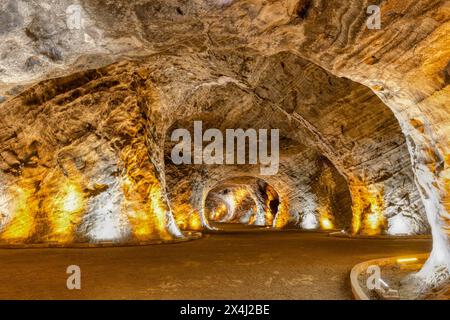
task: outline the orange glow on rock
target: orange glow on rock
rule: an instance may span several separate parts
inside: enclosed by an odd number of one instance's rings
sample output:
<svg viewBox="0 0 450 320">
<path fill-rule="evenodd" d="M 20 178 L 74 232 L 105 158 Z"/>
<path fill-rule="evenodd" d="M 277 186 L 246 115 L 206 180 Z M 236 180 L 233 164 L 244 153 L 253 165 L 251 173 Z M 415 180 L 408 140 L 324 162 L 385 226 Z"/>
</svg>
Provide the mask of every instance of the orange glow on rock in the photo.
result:
<svg viewBox="0 0 450 320">
<path fill-rule="evenodd" d="M 198 212 L 192 212 L 189 219 L 189 229 L 191 230 L 195 230 L 197 231 L 202 229 L 201 220 Z"/>
<path fill-rule="evenodd" d="M 265 219 L 265 225 L 270 226 L 272 226 L 274 218 L 274 216 L 271 210 L 270 204 L 275 198 L 273 194 L 269 188 L 267 191 L 267 194 L 266 206 Z"/>
<path fill-rule="evenodd" d="M 166 217 L 168 210 L 162 192 L 160 183 L 156 177 L 154 168 L 148 158 L 148 151 L 143 141 L 136 137 L 132 142 L 123 149 L 121 155 L 121 160 L 125 171 L 122 177 L 122 187 L 124 195 L 124 200 L 122 204 L 122 211 L 127 217 L 132 230 L 132 234 L 137 240 L 142 241 L 149 240 L 158 237 L 165 239 L 171 238 L 170 234 L 167 229 L 167 221 Z"/>
<path fill-rule="evenodd" d="M 386 220 L 383 214 L 384 209 L 383 198 L 383 189 L 372 186 L 367 187 L 363 186 L 359 186 L 355 187 L 351 187 L 352 192 L 353 210 L 352 231 L 354 235 L 358 233 L 368 235 L 374 235 L 381 234 L 385 228 Z"/>
<path fill-rule="evenodd" d="M 50 238 L 51 240 L 61 242 L 68 242 L 73 240 L 76 227 L 79 223 L 85 210 L 86 201 L 81 187 L 79 184 L 72 182 L 64 182 L 59 191 L 54 198 L 48 199 L 51 203 L 48 208 L 48 216 L 52 230 Z"/>
<path fill-rule="evenodd" d="M 333 218 L 332 217 L 329 211 L 325 208 L 321 208 L 320 210 L 319 208 L 319 222 L 322 230 L 330 230 L 334 228 Z"/>
<path fill-rule="evenodd" d="M 10 219 L 1 235 L 1 239 L 10 242 L 21 242 L 29 238 L 33 234 L 35 227 L 35 220 L 34 215 L 38 207 L 38 201 L 32 197 L 34 191 L 30 188 L 17 187 L 10 191 L 13 196 L 13 207 Z"/>
<path fill-rule="evenodd" d="M 227 208 L 225 204 L 223 202 L 219 207 L 209 213 L 211 214 L 209 215 L 211 220 L 216 221 L 220 220 L 225 216 L 227 212 Z"/>
</svg>

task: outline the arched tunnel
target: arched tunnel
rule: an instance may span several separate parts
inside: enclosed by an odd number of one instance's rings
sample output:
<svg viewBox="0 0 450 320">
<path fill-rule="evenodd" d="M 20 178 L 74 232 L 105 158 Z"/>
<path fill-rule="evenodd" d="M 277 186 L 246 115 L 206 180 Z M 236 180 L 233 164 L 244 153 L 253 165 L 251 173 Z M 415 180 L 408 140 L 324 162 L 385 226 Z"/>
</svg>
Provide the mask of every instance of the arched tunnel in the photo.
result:
<svg viewBox="0 0 450 320">
<path fill-rule="evenodd" d="M 432 235 L 431 254 L 416 275 L 423 287 L 448 282 L 450 265 L 450 170 L 449 46 L 450 18 L 448 3 L 442 0 L 381 1 L 383 22 L 380 31 L 366 28 L 367 1 L 303 0 L 257 1 L 170 0 L 102 1 L 80 0 L 75 7 L 81 15 L 80 26 L 67 27 L 65 20 L 70 1 L 29 3 L 28 1 L 2 1 L 0 51 L 0 246 L 22 246 L 133 245 L 186 239 L 199 232 L 206 236 L 191 243 L 218 238 L 222 229 L 263 230 L 272 236 L 289 237 L 294 233 L 323 234 L 339 232 L 370 247 L 379 237 L 412 239 Z M 231 130 L 241 129 L 241 135 L 231 136 Z"/>
</svg>

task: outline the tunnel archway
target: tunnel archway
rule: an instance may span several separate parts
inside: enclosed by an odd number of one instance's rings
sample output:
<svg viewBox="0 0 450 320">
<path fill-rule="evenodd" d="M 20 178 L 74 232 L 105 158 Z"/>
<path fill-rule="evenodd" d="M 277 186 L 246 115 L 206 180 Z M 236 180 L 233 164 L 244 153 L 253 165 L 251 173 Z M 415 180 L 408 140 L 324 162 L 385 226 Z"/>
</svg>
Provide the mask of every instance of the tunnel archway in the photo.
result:
<svg viewBox="0 0 450 320">
<path fill-rule="evenodd" d="M 209 191 L 205 199 L 205 211 L 211 213 L 220 213 L 220 218 L 213 214 L 213 220 L 216 222 L 231 222 L 259 226 L 267 226 L 272 227 L 278 213 L 280 201 L 279 195 L 273 187 L 263 180 L 259 178 L 248 176 L 239 176 L 217 182 Z"/>
<path fill-rule="evenodd" d="M 276 127 L 282 129 L 280 163 L 292 177 L 310 185 L 320 159 L 326 159 L 343 178 L 350 191 L 353 216 L 351 229 L 344 222 L 343 227 L 354 233 L 375 234 L 381 232 L 419 234 L 428 231 L 420 196 L 414 183 L 405 139 L 394 115 L 369 89 L 347 79 L 337 78 L 321 68 L 287 52 L 283 52 L 249 63 L 259 74 L 258 82 L 249 84 L 230 77 L 221 81 L 197 84 L 196 88 L 183 103 L 185 112 L 176 117 L 166 132 L 165 158 L 166 170 L 172 176 L 194 175 L 189 184 L 197 184 L 199 180 L 205 183 L 210 179 L 216 179 L 217 174 L 225 179 L 223 173 L 208 166 L 195 166 L 184 172 L 172 166 L 169 155 L 174 143 L 170 143 L 170 133 L 176 128 L 192 128 L 193 121 L 202 121 L 204 128 L 216 128 L 224 132 L 228 128 L 265 128 Z M 248 165 L 241 168 L 227 169 L 230 175 L 249 170 Z M 172 185 L 175 191 L 180 180 L 175 179 Z M 231 92 L 235 100 L 224 100 Z M 248 92 L 251 84 L 255 93 Z M 395 187 L 401 180 L 402 188 Z M 242 52 L 243 57 L 251 53 Z M 277 74 L 275 84 L 273 74 Z"/>
<path fill-rule="evenodd" d="M 314 2 L 308 15 L 299 18 L 291 7 L 274 10 L 275 2 L 258 5 L 242 1 L 220 11 L 221 19 L 233 26 L 237 13 L 242 19 L 242 30 L 233 27 L 231 31 L 216 24 L 207 38 L 200 28 L 195 30 L 196 39 L 187 45 L 183 40 L 186 33 L 192 31 L 191 18 L 203 17 L 205 2 L 194 2 L 190 14 L 180 18 L 179 29 L 164 36 L 149 23 L 145 14 L 137 15 L 136 23 L 147 26 L 148 30 L 135 35 L 137 47 L 116 48 L 118 53 L 114 58 L 98 54 L 104 65 L 146 46 L 151 52 L 167 53 L 101 68 L 88 57 L 88 53 L 98 53 L 96 45 L 74 42 L 83 51 L 67 49 L 70 59 L 58 62 L 45 59 L 44 69 L 37 73 L 11 62 L 6 66 L 7 98 L 1 107 L 3 141 L 1 145 L 2 189 L 1 207 L 8 217 L 20 211 L 11 209 L 12 188 L 25 182 L 26 198 L 33 210 L 25 214 L 22 225 L 35 218 L 45 226 L 31 229 L 24 236 L 31 241 L 46 241 L 49 221 L 42 206 L 35 206 L 36 200 L 49 195 L 41 188 L 48 177 L 67 177 L 69 172 L 60 161 L 68 154 L 73 159 L 75 176 L 68 175 L 73 181 L 79 176 L 89 182 L 82 189 L 83 198 L 93 202 L 106 189 L 121 199 L 123 192 L 116 185 L 127 184 L 118 178 L 104 179 L 97 166 L 107 166 L 113 172 L 125 169 L 114 164 L 121 161 L 124 146 L 139 155 L 137 160 L 125 156 L 127 170 L 132 164 L 137 197 L 133 201 L 131 220 L 137 216 L 137 224 L 153 221 L 152 215 L 158 216 L 165 231 L 172 224 L 171 211 L 180 207 L 165 196 L 180 179 L 171 177 L 172 169 L 166 167 L 164 145 L 166 131 L 174 122 L 208 112 L 226 126 L 268 126 L 264 119 L 270 118 L 270 126 L 285 128 L 288 132 L 283 162 L 289 164 L 300 152 L 303 159 L 313 159 L 319 156 L 326 156 L 348 182 L 352 200 L 355 232 L 364 232 L 364 216 L 379 222 L 384 216 L 387 230 L 416 233 L 426 233 L 430 222 L 434 240 L 434 250 L 424 273 L 431 274 L 436 266 L 449 264 L 448 211 L 448 50 L 432 50 L 428 48 L 446 48 L 448 24 L 438 22 L 430 17 L 440 16 L 444 1 L 430 7 L 428 0 L 413 7 L 386 8 L 395 14 L 388 15 L 383 32 L 372 33 L 366 29 L 362 19 L 355 19 L 351 27 L 338 25 L 343 17 L 354 17 L 354 12 L 364 12 L 363 2 L 351 1 L 345 4 Z M 34 87 L 11 89 L 17 78 L 36 83 L 44 78 L 44 71 L 54 71 L 57 66 L 61 74 L 73 74 L 67 77 L 45 81 Z M 112 31 L 102 41 L 115 44 L 114 31 L 121 35 L 118 25 L 99 15 L 98 28 Z M 418 20 L 424 36 L 412 39 L 393 36 L 398 28 L 414 31 L 417 25 Z M 202 167 L 183 187 L 202 190 L 204 186 L 185 186 L 197 179 L 212 178 Z M 22 40 L 27 38 L 26 25 L 19 25 L 7 30 L 6 37 L 17 31 Z M 98 4 L 87 0 L 88 13 L 94 17 L 104 10 Z M 137 182 L 153 185 L 154 204 L 149 207 L 147 189 Z M 227 37 L 239 43 L 239 49 L 220 46 Z M 156 22 L 174 18 L 169 11 L 158 15 Z M 46 45 L 48 39 L 37 34 L 32 43 Z M 96 206 L 89 218 L 95 223 L 101 216 Z M 118 10 L 134 14 L 136 9 L 125 5 Z M 43 58 L 43 54 L 30 47 L 27 52 Z M 67 127 L 61 124 L 66 117 L 75 120 Z M 68 36 L 65 31 L 52 33 L 50 37 Z M 236 112 L 229 100 L 243 108 L 241 113 Z M 200 228 L 202 222 L 193 218 L 189 223 Z M 87 63 L 72 64 L 74 58 L 80 58 Z M 74 74 L 74 70 L 83 70 L 93 67 L 97 69 Z M 244 114 L 245 122 L 235 122 L 236 118 Z M 28 125 L 20 128 L 18 116 Z M 183 203 L 190 204 L 190 195 L 186 194 Z M 284 165 L 294 171 L 302 166 Z M 38 117 L 49 119 L 46 127 Z M 90 116 L 83 118 L 80 114 L 88 111 Z M 156 45 L 153 41 L 156 37 L 162 41 Z M 151 5 L 140 9 L 152 11 Z M 14 53 L 4 57 L 9 62 Z M 73 219 L 73 224 L 78 225 L 80 219 Z M 126 241 L 126 237 L 118 236 L 119 241 Z M 104 148 L 103 152 L 87 152 Z M 178 234 L 175 226 L 170 234 Z M 137 211 L 151 214 L 135 215 Z M 136 137 L 138 141 L 130 141 L 129 137 Z M 307 175 L 297 173 L 299 179 Z M 143 172 L 154 172 L 150 177 Z M 124 94 L 123 86 L 130 89 Z"/>
<path fill-rule="evenodd" d="M 317 170 L 317 160 L 324 156 L 347 181 L 352 197 L 353 211 L 358 223 L 367 214 L 386 214 L 388 218 L 400 215 L 418 226 L 418 232 L 422 232 L 421 207 L 418 203 L 418 193 L 412 182 L 405 140 L 394 116 L 384 104 L 366 88 L 350 81 L 333 76 L 324 70 L 289 53 L 280 53 L 261 60 L 250 60 L 261 75 L 256 83 L 245 83 L 240 80 L 229 78 L 205 84 L 197 79 L 186 80 L 182 67 L 177 74 L 182 76 L 173 80 L 183 83 L 166 91 L 156 90 L 156 83 L 143 81 L 150 73 L 156 77 L 158 72 L 163 72 L 159 65 L 179 59 L 172 57 L 156 60 L 139 74 L 135 70 L 143 66 L 138 62 L 118 64 L 103 69 L 48 81 L 30 89 L 11 101 L 11 108 L 16 108 L 17 114 L 26 106 L 59 108 L 54 102 L 70 104 L 82 108 L 92 93 L 106 99 L 105 107 L 110 108 L 107 92 L 119 86 L 121 81 L 137 88 L 129 92 L 136 103 L 134 119 L 141 131 L 133 132 L 139 141 L 140 155 L 154 171 L 153 182 L 160 185 L 159 196 L 169 211 L 179 210 L 182 205 L 191 205 L 191 211 L 202 210 L 206 183 L 212 182 L 225 174 L 256 171 L 255 166 L 229 167 L 226 172 L 206 166 L 176 167 L 170 161 L 171 144 L 168 137 L 174 128 L 192 126 L 193 120 L 202 120 L 205 128 L 217 128 L 222 131 L 229 127 L 282 128 L 280 162 L 283 174 L 310 186 L 313 170 Z M 187 97 L 177 109 L 161 103 L 176 88 L 184 87 L 187 91 L 181 97 Z M 274 103 L 280 96 L 284 98 L 302 94 L 301 88 L 307 88 L 309 93 L 322 100 L 309 103 L 307 95 L 299 100 L 284 100 L 282 105 Z M 200 218 L 195 214 L 190 215 L 190 224 L 197 229 L 208 225 L 200 212 Z M 108 131 L 105 136 L 118 143 L 112 146 L 111 160 L 115 157 L 114 152 L 121 151 L 120 134 L 112 137 Z M 37 142 L 30 141 L 30 146 L 39 150 L 48 143 L 45 137 L 37 137 Z M 85 90 L 86 99 L 71 100 L 74 90 Z M 298 82 L 292 83 L 292 74 L 286 71 L 286 65 L 298 70 Z M 166 198 L 166 194 L 177 192 L 182 199 L 177 203 Z M 129 107 L 119 95 L 113 105 L 123 108 Z M 264 88 L 273 87 L 273 93 L 279 97 L 264 96 Z M 86 135 L 93 134 L 88 130 L 99 125 L 94 123 L 86 126 Z M 5 118 L 7 123 L 14 123 L 14 115 L 8 114 Z M 271 83 L 273 74 L 278 74 L 278 84 Z M 134 164 L 140 164 L 127 152 L 127 158 Z M 16 172 L 15 164 L 11 164 L 8 174 Z M 231 92 L 236 100 L 224 100 Z M 402 189 L 396 188 L 397 181 L 402 181 Z M 407 212 L 397 210 L 407 204 Z M 119 73 L 118 81 L 109 81 Z M 26 139 L 26 134 L 22 135 L 13 139 Z M 173 226 L 168 217 L 165 223 Z M 356 232 L 363 229 L 356 224 Z M 186 192 L 178 192 L 180 188 L 185 188 Z M 196 90 L 190 90 L 192 85 L 196 85 Z M 250 85 L 254 86 L 254 91 L 249 91 Z M 51 91 L 56 86 L 59 91 Z M 195 194 L 196 199 L 190 199 Z"/>
</svg>

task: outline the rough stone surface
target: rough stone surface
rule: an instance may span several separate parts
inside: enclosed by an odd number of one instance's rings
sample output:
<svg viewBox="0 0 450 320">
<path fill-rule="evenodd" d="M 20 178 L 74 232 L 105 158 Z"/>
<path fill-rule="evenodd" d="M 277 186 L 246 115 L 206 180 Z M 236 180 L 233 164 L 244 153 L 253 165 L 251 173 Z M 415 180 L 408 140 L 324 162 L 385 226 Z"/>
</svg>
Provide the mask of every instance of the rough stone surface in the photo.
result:
<svg viewBox="0 0 450 320">
<path fill-rule="evenodd" d="M 424 233 L 431 229 L 434 242 L 432 254 L 420 275 L 432 282 L 436 270 L 450 263 L 449 227 L 450 131 L 448 69 L 450 54 L 450 10 L 447 0 L 381 1 L 382 27 L 379 31 L 366 28 L 368 1 L 310 0 L 244 1 L 182 0 L 154 1 L 138 0 L 129 2 L 81 0 L 74 8 L 71 1 L 41 1 L 1 1 L 0 50 L 0 95 L 6 98 L 0 107 L 0 191 L 0 209 L 5 227 L 11 220 L 11 211 L 21 211 L 26 226 L 34 218 L 43 223 L 35 224 L 26 241 L 45 241 L 49 237 L 48 214 L 44 198 L 58 189 L 58 183 L 76 183 L 86 203 L 70 223 L 81 239 L 96 230 L 94 222 L 109 217 L 102 226 L 114 229 L 114 239 L 123 239 L 141 234 L 161 236 L 180 235 L 176 221 L 190 221 L 191 227 L 208 226 L 205 210 L 205 201 L 209 192 L 224 180 L 245 175 L 261 179 L 276 190 L 280 198 L 277 227 L 291 220 L 301 225 L 306 216 L 319 219 L 325 210 L 341 225 L 356 232 L 401 232 Z M 280 128 L 280 170 L 276 176 L 261 177 L 254 166 L 201 166 L 175 167 L 170 161 L 170 132 L 176 128 L 189 128 L 194 120 L 203 120 L 205 128 Z M 336 212 L 336 196 L 347 209 L 351 200 L 352 222 L 348 214 Z M 17 205 L 12 209 L 14 199 L 22 199 L 37 211 L 31 213 Z M 112 194 L 116 200 L 107 212 L 95 213 Z M 380 220 L 375 231 L 365 229 L 374 216 Z M 143 230 L 139 226 L 150 221 L 155 227 Z"/>
</svg>

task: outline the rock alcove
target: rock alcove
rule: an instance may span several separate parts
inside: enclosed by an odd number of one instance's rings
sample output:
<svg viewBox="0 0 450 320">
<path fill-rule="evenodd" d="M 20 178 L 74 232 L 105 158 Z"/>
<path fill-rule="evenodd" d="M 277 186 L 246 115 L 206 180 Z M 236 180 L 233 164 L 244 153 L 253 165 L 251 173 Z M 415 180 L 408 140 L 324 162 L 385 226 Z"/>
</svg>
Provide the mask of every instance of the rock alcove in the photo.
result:
<svg viewBox="0 0 450 320">
<path fill-rule="evenodd" d="M 50 1 L 35 2 L 3 0 L 0 15 L 0 237 L 5 243 L 80 242 L 125 242 L 183 237 L 182 230 L 201 230 L 209 227 L 210 213 L 230 203 L 226 195 L 245 193 L 249 201 L 243 222 L 274 227 L 344 229 L 356 234 L 433 234 L 433 251 L 419 275 L 429 283 L 447 273 L 450 261 L 449 223 L 449 135 L 450 127 L 449 106 L 450 10 L 445 0 L 383 1 L 381 7 L 383 17 L 381 30 L 369 30 L 366 25 L 368 1 L 301 0 L 259 1 L 170 0 L 166 1 Z M 276 175 L 262 176 L 257 165 L 176 165 L 171 162 L 171 132 L 178 128 L 192 129 L 193 122 L 201 120 L 205 128 L 280 129 L 280 166 Z"/>
</svg>

